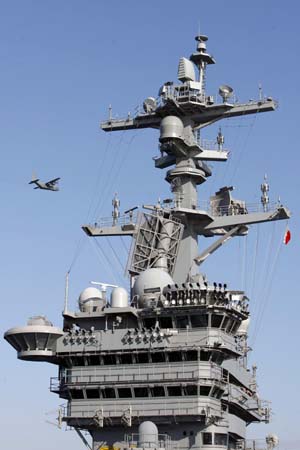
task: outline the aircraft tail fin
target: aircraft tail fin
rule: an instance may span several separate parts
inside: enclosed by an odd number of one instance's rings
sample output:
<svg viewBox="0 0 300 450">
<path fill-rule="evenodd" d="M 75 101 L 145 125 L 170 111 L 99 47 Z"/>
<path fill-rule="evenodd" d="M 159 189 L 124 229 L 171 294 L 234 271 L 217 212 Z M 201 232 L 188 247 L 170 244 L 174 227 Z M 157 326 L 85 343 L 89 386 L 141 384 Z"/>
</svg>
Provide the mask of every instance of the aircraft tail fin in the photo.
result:
<svg viewBox="0 0 300 450">
<path fill-rule="evenodd" d="M 35 173 L 33 171 L 32 176 L 32 178 L 30 182 L 28 183 L 31 184 L 32 184 L 38 181 L 39 181 L 39 179 Z"/>
</svg>

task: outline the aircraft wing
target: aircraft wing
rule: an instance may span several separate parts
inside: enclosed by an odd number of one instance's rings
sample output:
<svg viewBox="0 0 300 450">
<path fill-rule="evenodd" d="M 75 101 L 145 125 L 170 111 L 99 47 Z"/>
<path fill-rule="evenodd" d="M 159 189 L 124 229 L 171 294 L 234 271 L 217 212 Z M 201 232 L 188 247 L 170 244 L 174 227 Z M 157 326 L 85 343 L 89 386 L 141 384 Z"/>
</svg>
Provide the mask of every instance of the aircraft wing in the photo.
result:
<svg viewBox="0 0 300 450">
<path fill-rule="evenodd" d="M 53 187 L 56 183 L 57 185 L 57 183 L 60 179 L 60 177 L 53 179 L 45 183 L 46 186 L 49 187 Z"/>
</svg>

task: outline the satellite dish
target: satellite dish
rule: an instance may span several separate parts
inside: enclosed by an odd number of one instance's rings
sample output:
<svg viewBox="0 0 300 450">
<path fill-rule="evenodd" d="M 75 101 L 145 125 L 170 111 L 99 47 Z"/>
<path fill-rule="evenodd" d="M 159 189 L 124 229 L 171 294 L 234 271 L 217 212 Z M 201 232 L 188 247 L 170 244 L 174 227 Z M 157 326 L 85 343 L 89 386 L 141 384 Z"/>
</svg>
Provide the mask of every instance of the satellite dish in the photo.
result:
<svg viewBox="0 0 300 450">
<path fill-rule="evenodd" d="M 231 97 L 233 93 L 233 89 L 230 86 L 226 85 L 221 85 L 219 88 L 219 95 L 222 97 L 223 101 L 224 102 L 225 102 Z"/>
<path fill-rule="evenodd" d="M 151 113 L 155 111 L 157 106 L 157 105 L 156 101 L 154 97 L 147 97 L 143 103 L 143 108 L 146 114 L 147 113 Z"/>
</svg>

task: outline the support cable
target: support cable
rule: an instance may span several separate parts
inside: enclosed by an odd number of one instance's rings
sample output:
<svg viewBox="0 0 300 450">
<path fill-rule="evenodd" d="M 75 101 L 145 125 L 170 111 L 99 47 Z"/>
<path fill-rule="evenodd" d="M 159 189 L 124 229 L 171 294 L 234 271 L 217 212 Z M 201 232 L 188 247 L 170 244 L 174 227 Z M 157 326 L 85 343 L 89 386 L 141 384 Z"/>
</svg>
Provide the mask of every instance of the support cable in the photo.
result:
<svg viewBox="0 0 300 450">
<path fill-rule="evenodd" d="M 267 288 L 271 274 L 271 265 L 270 263 L 272 254 L 274 253 L 275 226 L 276 222 L 273 223 L 272 232 L 270 237 L 268 249 L 261 274 L 260 287 L 260 291 L 257 296 L 257 300 L 255 303 L 256 308 L 254 308 L 253 317 L 255 323 L 254 328 L 253 336 L 257 334 L 258 325 L 259 325 L 261 321 L 260 318 L 265 307 L 264 305 L 266 301 L 266 296 Z"/>
<path fill-rule="evenodd" d="M 260 225 L 258 224 L 257 226 L 255 247 L 254 252 L 253 263 L 252 274 L 252 278 L 250 284 L 250 292 L 249 290 L 250 296 L 250 300 L 254 299 L 255 298 L 254 294 L 255 294 L 256 281 L 257 265 L 257 259 L 258 251 L 259 239 Z"/>
<path fill-rule="evenodd" d="M 252 345 L 254 345 L 256 339 L 259 333 L 261 326 L 263 318 L 267 305 L 269 302 L 271 295 L 274 277 L 275 275 L 275 269 L 276 269 L 279 258 L 280 252 L 282 248 L 282 237 L 280 233 L 280 237 L 279 244 L 276 251 L 275 257 L 273 260 L 273 262 L 267 286 L 265 300 L 259 319 L 258 324 L 254 333 L 253 337 L 253 341 Z"/>
<path fill-rule="evenodd" d="M 246 137 L 242 147 L 239 153 L 236 165 L 233 171 L 229 184 L 230 185 L 232 184 L 237 171 L 239 167 L 247 145 L 250 137 L 251 132 L 252 132 L 256 121 L 258 110 L 257 110 L 249 127 L 249 129 Z"/>
<path fill-rule="evenodd" d="M 124 138 L 125 133 L 125 129 L 121 135 L 120 139 L 119 140 L 114 147 L 115 148 L 117 147 L 116 153 L 113 157 L 112 159 L 112 163 L 109 169 L 107 170 L 105 179 L 103 181 L 103 188 L 102 190 L 95 208 L 94 209 L 94 216 L 97 216 L 101 210 L 103 206 L 104 201 L 107 199 L 108 192 L 108 187 L 111 181 L 112 175 L 115 169 L 115 167 L 119 158 L 119 155 L 122 147 L 122 143 Z"/>
<path fill-rule="evenodd" d="M 106 240 L 116 260 L 119 264 L 122 270 L 122 274 L 124 270 L 124 265 L 121 261 L 118 255 L 112 245 L 109 239 L 106 236 Z"/>
<path fill-rule="evenodd" d="M 123 151 L 123 153 L 122 158 L 114 158 L 116 159 L 116 163 L 114 169 L 116 170 L 112 170 L 106 186 L 105 189 L 105 193 L 103 196 L 102 202 L 99 206 L 98 213 L 99 215 L 102 207 L 103 207 L 103 203 L 105 199 L 109 196 L 112 196 L 113 192 L 117 190 L 116 183 L 119 178 L 119 176 L 120 172 L 123 167 L 126 160 L 127 159 L 131 149 L 132 149 L 132 145 L 131 145 L 136 136 L 136 133 L 127 143 L 126 147 Z"/>
<path fill-rule="evenodd" d="M 75 246 L 75 250 L 73 258 L 71 261 L 71 263 L 67 272 L 70 273 L 82 250 L 86 241 L 84 238 L 84 235 L 82 234 L 77 241 L 77 245 Z"/>
<path fill-rule="evenodd" d="M 113 279 L 115 284 L 119 284 L 112 266 L 111 262 L 95 237 L 93 237 L 93 238 L 89 240 L 91 244 L 92 247 L 96 253 L 101 263 L 101 267 L 103 267 L 103 266 L 108 269 Z M 93 247 L 92 242 L 96 243 Z"/>
</svg>

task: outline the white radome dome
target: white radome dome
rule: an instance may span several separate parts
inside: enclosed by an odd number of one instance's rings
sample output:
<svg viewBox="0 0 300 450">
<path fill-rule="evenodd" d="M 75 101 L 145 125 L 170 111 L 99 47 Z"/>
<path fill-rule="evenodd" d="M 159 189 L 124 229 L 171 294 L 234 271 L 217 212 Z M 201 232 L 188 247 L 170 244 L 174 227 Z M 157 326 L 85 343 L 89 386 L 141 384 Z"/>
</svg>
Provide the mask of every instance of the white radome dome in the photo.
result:
<svg viewBox="0 0 300 450">
<path fill-rule="evenodd" d="M 144 289 L 158 288 L 158 286 L 161 290 L 169 284 L 171 285 L 175 283 L 172 278 L 165 270 L 157 268 L 150 268 L 139 274 L 136 279 L 133 288 L 133 294 L 141 297 L 144 293 Z"/>
<path fill-rule="evenodd" d="M 82 291 L 79 297 L 79 303 L 83 303 L 89 300 L 94 299 L 102 299 L 102 292 L 98 289 L 94 287 L 88 287 Z"/>
<path fill-rule="evenodd" d="M 112 290 L 111 295 L 111 307 L 115 308 L 126 307 L 128 306 L 128 294 L 126 290 L 122 287 L 116 287 Z"/>
<path fill-rule="evenodd" d="M 79 308 L 81 312 L 93 312 L 101 310 L 101 309 L 105 304 L 105 300 L 103 297 L 103 293 L 98 289 L 94 287 L 89 287 L 85 289 L 81 292 L 81 293 L 78 300 Z"/>
</svg>

